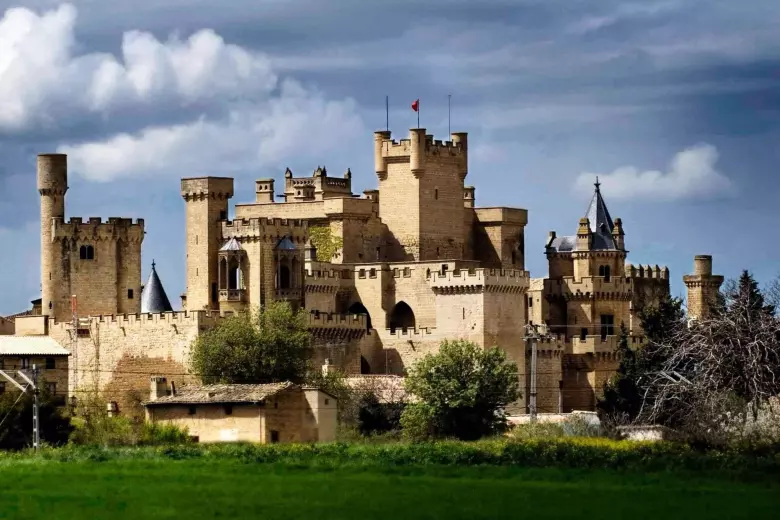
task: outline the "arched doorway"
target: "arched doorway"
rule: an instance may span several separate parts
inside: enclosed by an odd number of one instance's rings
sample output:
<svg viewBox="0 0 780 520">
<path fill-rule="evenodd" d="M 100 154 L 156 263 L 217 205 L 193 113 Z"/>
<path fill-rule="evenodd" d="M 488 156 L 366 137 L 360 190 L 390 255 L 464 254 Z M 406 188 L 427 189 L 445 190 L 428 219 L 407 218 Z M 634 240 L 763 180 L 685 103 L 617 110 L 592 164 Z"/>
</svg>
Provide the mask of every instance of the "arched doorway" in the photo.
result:
<svg viewBox="0 0 780 520">
<path fill-rule="evenodd" d="M 368 362 L 365 358 L 365 357 L 361 356 L 360 361 L 360 366 L 361 374 L 369 374 L 371 373 L 370 366 Z"/>
<path fill-rule="evenodd" d="M 389 317 L 389 327 L 392 333 L 399 328 L 404 332 L 408 329 L 414 329 L 416 325 L 415 314 L 409 305 L 403 301 L 399 301 L 393 308 Z"/>
<path fill-rule="evenodd" d="M 367 330 L 370 330 L 372 328 L 371 317 L 368 311 L 365 307 L 361 302 L 354 302 L 348 309 L 347 314 L 354 315 L 365 315 L 366 317 Z"/>
</svg>

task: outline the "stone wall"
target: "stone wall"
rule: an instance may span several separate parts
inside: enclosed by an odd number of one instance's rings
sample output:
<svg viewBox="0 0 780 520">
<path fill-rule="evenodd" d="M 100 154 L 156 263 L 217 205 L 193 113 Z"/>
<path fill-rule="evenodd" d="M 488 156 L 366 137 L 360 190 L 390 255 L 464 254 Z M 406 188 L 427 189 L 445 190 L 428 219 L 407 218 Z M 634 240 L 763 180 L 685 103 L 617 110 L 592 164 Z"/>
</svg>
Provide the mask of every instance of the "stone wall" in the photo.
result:
<svg viewBox="0 0 780 520">
<path fill-rule="evenodd" d="M 147 418 L 150 422 L 174 425 L 180 428 L 186 428 L 191 436 L 197 437 L 199 442 L 224 442 L 228 441 L 255 442 L 263 442 L 263 420 L 265 411 L 263 407 L 253 404 L 236 404 L 229 407 L 231 413 L 227 415 L 225 404 L 201 404 L 194 407 L 196 413 L 190 416 L 191 407 L 186 405 L 170 406 L 149 406 Z"/>
</svg>

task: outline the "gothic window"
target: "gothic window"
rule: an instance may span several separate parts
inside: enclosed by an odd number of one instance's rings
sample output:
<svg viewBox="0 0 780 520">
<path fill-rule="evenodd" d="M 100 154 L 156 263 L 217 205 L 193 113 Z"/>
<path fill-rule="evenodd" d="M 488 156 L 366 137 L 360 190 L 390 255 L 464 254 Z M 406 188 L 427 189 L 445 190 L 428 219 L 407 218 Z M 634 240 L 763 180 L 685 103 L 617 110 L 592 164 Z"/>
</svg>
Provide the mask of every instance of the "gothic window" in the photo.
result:
<svg viewBox="0 0 780 520">
<path fill-rule="evenodd" d="M 586 341 L 588 332 L 588 329 L 583 327 L 584 328 L 581 328 L 580 336 L 580 340 L 582 341 Z"/>
<path fill-rule="evenodd" d="M 289 267 L 283 264 L 279 268 L 279 287 L 282 289 L 289 289 L 291 286 L 291 275 Z"/>
<path fill-rule="evenodd" d="M 81 260 L 94 260 L 94 249 L 92 245 L 82 245 L 79 250 L 79 255 Z"/>
<path fill-rule="evenodd" d="M 229 264 L 228 275 L 228 289 L 233 289 L 233 290 L 241 288 L 240 284 L 241 280 L 239 263 L 236 258 L 232 258 Z"/>
<path fill-rule="evenodd" d="M 606 282 L 609 282 L 610 280 L 611 275 L 610 270 L 610 266 L 606 265 L 602 265 L 600 266 L 599 267 L 599 276 L 602 276 Z"/>
<path fill-rule="evenodd" d="M 400 301 L 394 307 L 389 318 L 389 327 L 392 333 L 399 328 L 404 332 L 408 329 L 414 329 L 416 325 L 415 315 L 412 309 L 407 303 Z"/>
</svg>

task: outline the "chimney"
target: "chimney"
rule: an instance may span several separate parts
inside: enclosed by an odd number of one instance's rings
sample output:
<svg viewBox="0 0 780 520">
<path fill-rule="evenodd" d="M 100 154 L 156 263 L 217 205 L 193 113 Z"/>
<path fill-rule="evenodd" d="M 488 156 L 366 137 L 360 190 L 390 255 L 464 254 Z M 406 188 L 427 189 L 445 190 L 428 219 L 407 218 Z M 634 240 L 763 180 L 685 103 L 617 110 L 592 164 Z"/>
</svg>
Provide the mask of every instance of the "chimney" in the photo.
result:
<svg viewBox="0 0 780 520">
<path fill-rule="evenodd" d="M 168 395 L 167 388 L 167 378 L 160 376 L 153 376 L 150 380 L 150 400 L 152 401 L 156 400 L 161 397 Z"/>
</svg>

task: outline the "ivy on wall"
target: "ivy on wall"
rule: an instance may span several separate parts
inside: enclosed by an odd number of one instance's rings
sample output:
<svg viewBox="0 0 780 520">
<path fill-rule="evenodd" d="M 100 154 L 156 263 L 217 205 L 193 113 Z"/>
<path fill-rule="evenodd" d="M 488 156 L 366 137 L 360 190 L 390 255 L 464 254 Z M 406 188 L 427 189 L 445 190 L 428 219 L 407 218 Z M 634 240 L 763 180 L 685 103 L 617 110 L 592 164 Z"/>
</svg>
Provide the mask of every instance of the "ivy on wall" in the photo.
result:
<svg viewBox="0 0 780 520">
<path fill-rule="evenodd" d="M 309 234 L 312 244 L 316 249 L 316 256 L 318 261 L 329 262 L 343 246 L 343 239 L 340 237 L 334 237 L 331 232 L 330 226 L 313 226 L 309 228 Z"/>
</svg>

